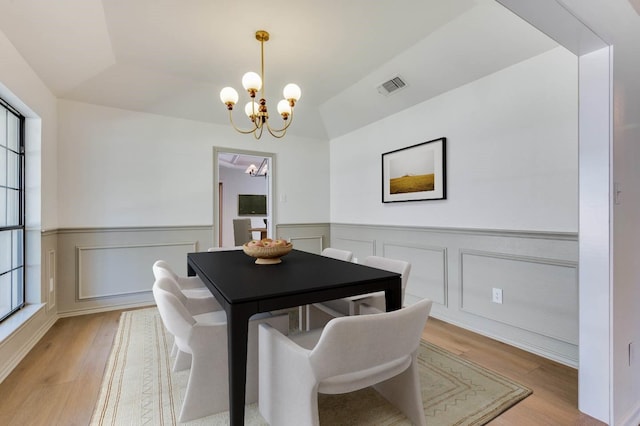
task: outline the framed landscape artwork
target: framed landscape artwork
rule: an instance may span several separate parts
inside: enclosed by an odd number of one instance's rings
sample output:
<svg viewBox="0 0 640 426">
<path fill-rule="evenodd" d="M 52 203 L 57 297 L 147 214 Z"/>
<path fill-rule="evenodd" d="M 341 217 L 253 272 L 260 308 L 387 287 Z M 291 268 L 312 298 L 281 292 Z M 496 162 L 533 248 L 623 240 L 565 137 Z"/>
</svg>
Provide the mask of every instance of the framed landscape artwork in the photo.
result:
<svg viewBox="0 0 640 426">
<path fill-rule="evenodd" d="M 446 137 L 437 139 L 400 149 L 382 154 L 382 203 L 409 201 L 434 200 L 446 199 Z"/>
</svg>

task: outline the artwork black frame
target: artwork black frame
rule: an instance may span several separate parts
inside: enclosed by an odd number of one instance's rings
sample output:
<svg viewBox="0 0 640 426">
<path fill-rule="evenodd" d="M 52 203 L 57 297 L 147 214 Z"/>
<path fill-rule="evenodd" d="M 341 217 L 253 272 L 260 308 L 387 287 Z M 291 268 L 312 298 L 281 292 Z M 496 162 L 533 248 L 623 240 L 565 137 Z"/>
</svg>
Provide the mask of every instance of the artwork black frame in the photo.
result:
<svg viewBox="0 0 640 426">
<path fill-rule="evenodd" d="M 446 199 L 446 136 L 436 139 L 388 152 L 382 154 L 382 203 L 414 201 L 439 200 Z"/>
</svg>

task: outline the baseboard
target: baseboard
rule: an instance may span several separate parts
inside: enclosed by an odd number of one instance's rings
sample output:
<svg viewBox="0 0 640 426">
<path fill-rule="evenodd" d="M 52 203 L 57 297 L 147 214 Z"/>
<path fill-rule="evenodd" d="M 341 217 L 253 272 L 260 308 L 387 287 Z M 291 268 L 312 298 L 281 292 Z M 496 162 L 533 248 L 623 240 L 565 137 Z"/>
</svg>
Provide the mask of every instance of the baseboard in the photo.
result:
<svg viewBox="0 0 640 426">
<path fill-rule="evenodd" d="M 55 323 L 58 318 L 56 315 L 52 315 L 40 326 L 36 332 L 32 334 L 22 347 L 17 348 L 13 353 L 12 357 L 5 362 L 3 362 L 0 368 L 0 383 L 2 383 L 32 349 Z M 2 342 L 3 346 L 11 343 L 11 341 L 20 331 L 25 329 L 33 320 L 37 313 L 36 313 L 23 323 L 20 328 L 5 340 Z M 37 311 L 42 312 L 44 311 L 44 307 Z"/>
<path fill-rule="evenodd" d="M 131 309 L 135 308 L 155 306 L 155 303 L 147 301 L 143 302 L 129 304 L 117 305 L 103 306 L 96 308 L 73 310 L 75 311 L 58 312 L 58 317 L 63 318 L 84 315 L 92 314 L 117 310 Z"/>
<path fill-rule="evenodd" d="M 505 338 L 501 336 L 486 332 L 485 330 L 477 329 L 468 325 L 469 324 L 462 323 L 445 315 L 440 315 L 432 313 L 431 316 L 437 319 L 475 333 L 512 346 L 542 357 L 559 363 L 578 370 L 578 361 L 562 355 L 535 346 Z"/>
</svg>

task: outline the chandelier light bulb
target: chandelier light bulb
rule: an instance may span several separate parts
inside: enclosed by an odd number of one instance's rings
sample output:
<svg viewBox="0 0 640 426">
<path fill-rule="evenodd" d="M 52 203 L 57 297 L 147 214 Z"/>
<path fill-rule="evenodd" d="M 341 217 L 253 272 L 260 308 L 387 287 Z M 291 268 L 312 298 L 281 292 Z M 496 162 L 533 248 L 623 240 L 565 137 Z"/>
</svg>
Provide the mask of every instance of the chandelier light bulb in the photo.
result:
<svg viewBox="0 0 640 426">
<path fill-rule="evenodd" d="M 262 79 L 257 73 L 253 72 L 248 72 L 243 75 L 242 82 L 243 86 L 247 91 L 252 92 L 250 91 L 256 92 L 260 90 L 262 86 Z"/>
<path fill-rule="evenodd" d="M 259 105 L 254 101 L 249 101 L 245 106 L 245 114 L 250 118 L 253 116 L 257 115 L 259 110 Z"/>
<path fill-rule="evenodd" d="M 231 105 L 232 106 L 236 104 L 239 98 L 238 93 L 234 88 L 230 87 L 226 87 L 221 90 L 220 94 L 220 98 L 222 102 L 226 105 Z"/>
<path fill-rule="evenodd" d="M 295 84 L 291 83 L 285 86 L 283 90 L 283 94 L 285 99 L 291 101 L 291 100 L 296 101 L 300 100 L 301 94 L 301 90 L 299 86 Z"/>
<path fill-rule="evenodd" d="M 279 114 L 283 116 L 285 119 L 291 114 L 292 110 L 292 109 L 289 103 L 290 102 L 285 99 L 282 100 L 281 99 L 277 105 L 277 110 Z"/>
</svg>

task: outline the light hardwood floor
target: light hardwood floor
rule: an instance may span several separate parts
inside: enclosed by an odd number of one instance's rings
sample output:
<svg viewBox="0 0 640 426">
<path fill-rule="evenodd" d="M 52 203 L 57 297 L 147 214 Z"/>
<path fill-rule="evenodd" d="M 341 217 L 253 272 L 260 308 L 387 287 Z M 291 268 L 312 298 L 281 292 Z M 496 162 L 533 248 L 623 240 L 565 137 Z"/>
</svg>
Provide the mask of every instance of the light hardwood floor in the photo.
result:
<svg viewBox="0 0 640 426">
<path fill-rule="evenodd" d="M 462 357 L 510 378 L 533 390 L 534 393 L 487 424 L 491 426 L 514 425 L 520 426 L 565 425 L 603 425 L 603 423 L 579 412 L 577 408 L 578 392 L 578 377 L 577 370 L 460 328 L 447 323 L 430 318 L 423 334 L 424 339 Z"/>
<path fill-rule="evenodd" d="M 103 313 L 59 319 L 34 348 L 0 386 L 0 425 L 12 426 L 63 425 L 88 425 L 97 397 L 103 373 L 117 327 L 121 310 Z M 471 361 L 502 374 L 532 389 L 533 394 L 492 421 L 489 425 L 497 426 L 502 425 L 601 425 L 601 423 L 577 411 L 577 371 L 573 369 L 431 318 L 422 336 L 427 340 Z"/>
</svg>

